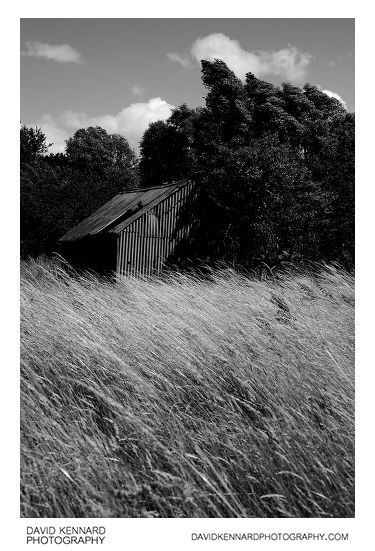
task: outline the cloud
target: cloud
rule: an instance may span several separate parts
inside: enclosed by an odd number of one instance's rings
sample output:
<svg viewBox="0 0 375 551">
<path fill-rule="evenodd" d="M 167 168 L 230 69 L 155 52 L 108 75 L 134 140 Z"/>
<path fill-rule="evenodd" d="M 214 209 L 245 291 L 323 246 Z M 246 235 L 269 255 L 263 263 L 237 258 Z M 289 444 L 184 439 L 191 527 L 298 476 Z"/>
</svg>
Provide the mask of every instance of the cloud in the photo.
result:
<svg viewBox="0 0 375 551">
<path fill-rule="evenodd" d="M 339 101 L 345 108 L 346 110 L 347 106 L 346 102 L 342 99 L 340 95 L 334 92 L 327 90 L 322 90 L 322 92 L 326 94 L 326 95 Z"/>
<path fill-rule="evenodd" d="M 47 139 L 46 138 L 47 145 L 51 143 L 53 144 L 48 150 L 49 152 L 56 153 L 65 152 L 65 141 L 69 136 L 66 130 L 50 115 L 46 113 L 41 119 L 34 123 L 30 123 L 30 126 L 36 126 L 41 128 Z"/>
<path fill-rule="evenodd" d="M 82 63 L 81 54 L 69 45 L 68 44 L 52 45 L 46 43 L 42 43 L 38 41 L 25 41 L 26 50 L 21 52 L 21 55 L 30 57 L 43 58 L 60 62 L 65 62 Z"/>
<path fill-rule="evenodd" d="M 301 52 L 295 47 L 289 45 L 288 47 L 276 52 L 259 52 L 262 66 L 260 71 L 266 74 L 279 76 L 295 82 L 301 82 L 306 77 L 311 58 L 312 56 L 307 53 Z"/>
<path fill-rule="evenodd" d="M 137 96 L 141 96 L 145 94 L 146 90 L 146 89 L 138 85 L 134 85 L 131 90 L 132 95 Z"/>
<path fill-rule="evenodd" d="M 258 77 L 266 75 L 271 75 L 278 76 L 293 82 L 301 82 L 306 76 L 312 55 L 300 51 L 291 45 L 278 51 L 256 51 L 250 52 L 243 49 L 238 42 L 221 33 L 215 33 L 202 38 L 198 38 L 193 44 L 190 51 L 192 58 L 199 63 L 203 59 L 210 61 L 217 59 L 223 60 L 227 65 L 240 79 L 244 80 L 246 73 L 251 72 Z M 185 54 L 169 53 L 167 55 L 170 60 L 178 62 L 185 67 L 191 65 L 191 58 Z"/>
<path fill-rule="evenodd" d="M 192 61 L 188 54 L 181 54 L 177 52 L 172 52 L 167 54 L 167 58 L 171 61 L 175 61 L 182 65 L 185 68 L 190 68 L 193 66 Z"/>
<path fill-rule="evenodd" d="M 156 98 L 152 98 L 147 102 L 134 103 L 123 109 L 118 113 L 114 115 L 108 114 L 97 116 L 90 116 L 82 112 L 66 111 L 57 117 L 47 114 L 43 116 L 40 120 L 29 124 L 40 127 L 47 137 L 47 143 L 53 142 L 53 146 L 49 147 L 49 152 L 54 153 L 65 151 L 65 140 L 74 134 L 74 132 L 80 128 L 86 128 L 90 126 L 100 126 L 110 133 L 117 133 L 125 136 L 132 148 L 137 149 L 144 132 L 148 127 L 150 123 L 166 119 L 170 116 L 174 106 L 159 97 Z"/>
</svg>

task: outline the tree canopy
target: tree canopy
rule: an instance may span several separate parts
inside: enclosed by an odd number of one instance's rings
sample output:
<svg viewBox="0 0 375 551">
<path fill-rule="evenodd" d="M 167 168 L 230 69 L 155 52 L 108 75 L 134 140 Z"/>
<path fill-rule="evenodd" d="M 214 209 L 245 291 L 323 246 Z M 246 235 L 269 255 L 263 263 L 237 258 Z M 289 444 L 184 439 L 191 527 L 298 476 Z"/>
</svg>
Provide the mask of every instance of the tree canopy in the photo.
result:
<svg viewBox="0 0 375 551">
<path fill-rule="evenodd" d="M 102 127 L 90 127 L 77 130 L 73 136 L 66 141 L 66 154 L 69 160 L 76 166 L 82 169 L 87 170 L 100 171 L 104 174 L 114 170 L 125 171 L 134 166 L 136 158 L 125 137 L 118 134 L 108 134 Z"/>
<path fill-rule="evenodd" d="M 36 127 L 34 128 L 21 124 L 20 133 L 20 156 L 21 166 L 32 162 L 46 153 L 48 148 L 46 142 L 46 138 L 41 129 Z"/>
<path fill-rule="evenodd" d="M 166 183 L 179 178 L 194 178 L 204 190 L 206 199 L 200 215 L 205 232 L 198 247 L 203 258 L 232 260 L 250 266 L 266 263 L 273 264 L 287 258 L 293 261 L 325 259 L 353 263 L 354 250 L 354 114 L 350 114 L 339 101 L 328 96 L 317 87 L 307 84 L 302 88 L 286 83 L 277 87 L 248 73 L 244 83 L 219 59 L 212 62 L 202 60 L 202 80 L 206 90 L 205 107 L 190 109 L 185 105 L 174 110 L 168 120 L 151 125 L 144 135 L 141 145 L 140 173 L 142 185 Z M 203 252 L 201 244 L 207 244 L 207 250 Z"/>
</svg>

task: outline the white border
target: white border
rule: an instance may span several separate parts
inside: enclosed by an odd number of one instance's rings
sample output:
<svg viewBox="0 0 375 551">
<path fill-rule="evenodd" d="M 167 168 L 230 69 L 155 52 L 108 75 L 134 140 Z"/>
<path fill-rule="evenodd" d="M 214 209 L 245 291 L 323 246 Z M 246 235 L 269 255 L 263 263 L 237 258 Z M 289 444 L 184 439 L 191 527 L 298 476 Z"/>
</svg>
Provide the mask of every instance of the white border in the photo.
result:
<svg viewBox="0 0 375 551">
<path fill-rule="evenodd" d="M 124 2 L 90 2 L 66 0 L 58 5 L 46 0 L 32 2 L 20 1 L 3 10 L 1 39 L 4 64 L 2 84 L 2 104 L 5 123 L 1 137 L 2 167 L 4 176 L 1 183 L 2 203 L 2 259 L 1 288 L 3 292 L 2 329 L 0 334 L 4 337 L 2 358 L 3 394 L 1 402 L 3 427 L 2 434 L 2 462 L 3 488 L 1 517 L 3 529 L 0 541 L 5 549 L 25 549 L 25 526 L 33 523 L 28 519 L 19 519 L 19 453 L 18 353 L 19 346 L 18 225 L 18 193 L 19 87 L 19 18 L 63 17 L 84 18 L 132 17 L 261 18 L 308 17 L 356 17 L 357 151 L 356 163 L 357 199 L 357 382 L 356 392 L 357 414 L 357 463 L 356 467 L 357 503 L 355 519 L 124 519 L 99 519 L 94 523 L 108 526 L 108 543 L 104 548 L 117 550 L 160 549 L 191 549 L 198 546 L 210 549 L 214 547 L 245 546 L 257 549 L 293 547 L 300 550 L 301 543 L 200 543 L 189 540 L 191 532 L 208 531 L 265 531 L 350 532 L 350 541 L 327 544 L 366 550 L 373 548 L 372 525 L 372 513 L 374 497 L 374 468 L 373 453 L 369 447 L 374 430 L 371 424 L 374 363 L 372 345 L 374 326 L 373 315 L 373 294 L 374 264 L 373 228 L 374 182 L 372 163 L 373 157 L 373 125 L 372 49 L 372 18 L 370 12 L 357 3 L 338 1 L 316 1 L 303 6 L 301 2 L 282 2 L 274 0 L 256 4 L 248 1 L 248 6 L 233 1 L 226 3 L 189 1 L 189 8 L 180 8 L 179 3 L 170 1 L 161 3 L 140 1 L 130 7 Z M 55 520 L 43 519 L 38 525 L 70 524 L 68 519 Z M 87 525 L 89 521 L 85 519 L 73 519 L 71 525 Z M 304 546 L 325 547 L 327 542 L 304 544 Z"/>
</svg>

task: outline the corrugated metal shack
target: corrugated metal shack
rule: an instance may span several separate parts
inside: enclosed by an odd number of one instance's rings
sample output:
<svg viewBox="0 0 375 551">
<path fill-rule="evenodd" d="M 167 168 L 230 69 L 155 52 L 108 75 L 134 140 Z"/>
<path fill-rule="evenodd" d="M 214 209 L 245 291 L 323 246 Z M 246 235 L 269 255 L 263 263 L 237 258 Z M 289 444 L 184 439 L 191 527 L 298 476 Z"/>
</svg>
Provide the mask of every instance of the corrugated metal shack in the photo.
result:
<svg viewBox="0 0 375 551">
<path fill-rule="evenodd" d="M 194 206 L 197 199 L 197 188 L 192 181 L 183 181 L 157 187 L 132 190 L 117 195 L 60 238 L 62 253 L 75 267 L 93 270 L 100 273 L 111 273 L 116 272 L 116 276 L 147 276 L 160 273 L 166 265 L 180 262 L 189 255 L 189 249 L 197 223 Z"/>
</svg>

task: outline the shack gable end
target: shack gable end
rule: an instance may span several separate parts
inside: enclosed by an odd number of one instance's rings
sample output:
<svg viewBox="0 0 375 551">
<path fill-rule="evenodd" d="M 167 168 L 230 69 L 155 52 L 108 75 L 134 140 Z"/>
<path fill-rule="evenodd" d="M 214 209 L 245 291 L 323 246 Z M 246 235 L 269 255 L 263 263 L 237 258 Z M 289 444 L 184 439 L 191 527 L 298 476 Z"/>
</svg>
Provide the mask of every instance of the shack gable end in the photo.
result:
<svg viewBox="0 0 375 551">
<path fill-rule="evenodd" d="M 163 200 L 158 202 L 149 210 L 129 223 L 118 234 L 117 265 L 117 275 L 122 276 L 136 275 L 147 276 L 160 273 L 168 262 L 180 260 L 179 255 L 188 244 L 193 227 L 197 222 L 194 211 L 194 184 L 191 182 L 177 189 Z"/>
</svg>

